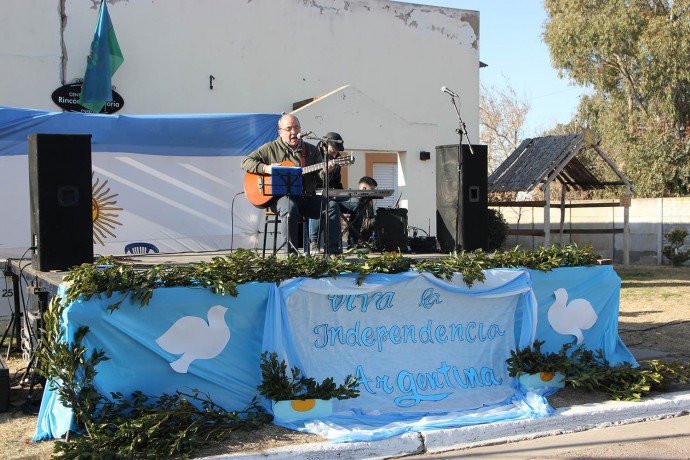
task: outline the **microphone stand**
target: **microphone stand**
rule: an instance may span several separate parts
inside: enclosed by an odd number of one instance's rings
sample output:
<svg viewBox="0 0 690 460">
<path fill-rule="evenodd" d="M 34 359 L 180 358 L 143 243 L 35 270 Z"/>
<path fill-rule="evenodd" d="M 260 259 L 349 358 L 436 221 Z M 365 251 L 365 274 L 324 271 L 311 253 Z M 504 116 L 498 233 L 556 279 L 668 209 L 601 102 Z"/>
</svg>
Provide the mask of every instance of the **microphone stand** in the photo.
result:
<svg viewBox="0 0 690 460">
<path fill-rule="evenodd" d="M 324 225 L 319 227 L 323 232 L 324 255 L 328 258 L 329 252 L 329 228 L 330 224 L 328 215 L 330 202 L 330 194 L 329 185 L 330 175 L 328 171 L 329 158 L 328 149 L 328 143 L 322 140 L 321 148 L 325 149 L 322 153 L 324 160 L 323 173 L 324 171 L 324 186 L 326 199 L 325 204 L 326 208 L 320 212 L 320 217 L 323 212 L 324 218 Z M 319 235 L 317 235 L 317 242 L 319 238 Z"/>
<path fill-rule="evenodd" d="M 285 197 L 286 196 L 288 200 L 288 211 L 286 215 L 286 219 L 287 233 L 285 238 L 286 258 L 290 253 L 290 248 L 296 252 L 294 253 L 299 253 L 298 248 L 292 242 L 290 238 L 291 204 L 294 196 L 300 196 L 302 195 L 293 195 L 292 190 L 294 184 L 296 179 L 294 176 L 288 175 L 282 175 L 285 183 L 286 191 Z"/>
<path fill-rule="evenodd" d="M 325 193 L 321 195 L 326 197 L 326 209 L 319 213 L 319 216 L 324 215 L 324 226 L 319 225 L 319 235 L 317 235 L 317 244 L 320 237 L 321 229 L 323 229 L 323 233 L 324 255 L 329 255 L 329 242 L 330 238 L 329 229 L 330 224 L 328 214 L 330 202 L 330 184 L 329 186 L 330 176 L 328 169 L 330 158 L 328 152 L 328 139 L 324 137 L 320 138 L 309 136 L 305 136 L 306 139 L 315 140 L 319 140 L 319 149 L 326 149 L 322 151 L 322 155 L 324 162 L 323 170 L 324 176 L 324 187 Z"/>
<path fill-rule="evenodd" d="M 458 120 L 458 128 L 455 130 L 459 137 L 459 140 L 457 152 L 458 176 L 457 199 L 457 207 L 455 227 L 455 246 L 454 251 L 456 255 L 462 248 L 460 244 L 460 219 L 462 203 L 461 202 L 463 185 L 461 180 L 462 176 L 462 158 L 461 154 L 463 141 L 463 134 L 468 141 L 468 146 L 471 154 L 474 155 L 474 153 L 466 130 L 466 126 L 460 114 L 460 112 L 455 100 L 455 97 L 451 96 L 451 102 L 455 110 Z"/>
</svg>

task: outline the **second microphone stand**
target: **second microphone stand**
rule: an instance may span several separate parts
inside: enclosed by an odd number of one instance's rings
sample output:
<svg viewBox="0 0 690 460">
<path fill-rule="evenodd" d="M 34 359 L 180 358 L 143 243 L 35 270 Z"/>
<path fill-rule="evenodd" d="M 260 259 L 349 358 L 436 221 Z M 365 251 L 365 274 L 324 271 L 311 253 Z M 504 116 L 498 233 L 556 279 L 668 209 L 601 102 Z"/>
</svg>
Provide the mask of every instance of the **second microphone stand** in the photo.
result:
<svg viewBox="0 0 690 460">
<path fill-rule="evenodd" d="M 457 198 L 457 208 L 455 226 L 455 243 L 454 252 L 457 253 L 462 250 L 462 246 L 460 244 L 462 201 L 462 193 L 463 181 L 461 180 L 462 176 L 462 155 L 463 135 L 468 141 L 468 146 L 470 154 L 474 155 L 473 149 L 466 130 L 466 126 L 462 118 L 454 96 L 451 96 L 451 102 L 455 110 L 458 120 L 458 128 L 456 128 L 456 132 L 459 136 L 459 140 L 457 152 L 458 177 Z"/>
<path fill-rule="evenodd" d="M 326 198 L 325 205 L 325 209 L 320 215 L 320 217 L 323 213 L 324 226 L 319 225 L 319 234 L 321 233 L 321 229 L 323 229 L 323 234 L 324 254 L 327 258 L 329 254 L 330 226 L 329 212 L 330 200 L 330 174 L 328 170 L 330 159 L 328 151 L 328 142 L 322 138 L 319 145 L 322 150 L 322 156 L 324 160 L 323 172 L 324 176 L 324 194 Z M 318 240 L 320 235 L 317 235 L 317 242 Z"/>
</svg>

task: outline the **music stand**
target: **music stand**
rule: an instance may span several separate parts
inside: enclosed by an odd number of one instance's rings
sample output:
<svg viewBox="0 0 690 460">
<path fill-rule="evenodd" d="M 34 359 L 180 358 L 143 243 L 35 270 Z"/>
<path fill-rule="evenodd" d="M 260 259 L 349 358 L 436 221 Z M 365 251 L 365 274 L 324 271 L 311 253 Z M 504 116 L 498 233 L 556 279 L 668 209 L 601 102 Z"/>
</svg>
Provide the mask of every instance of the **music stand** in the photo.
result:
<svg viewBox="0 0 690 460">
<path fill-rule="evenodd" d="M 289 166 L 276 166 L 271 167 L 271 183 L 270 192 L 266 195 L 279 196 L 287 196 L 289 201 L 293 197 L 298 197 L 302 195 L 302 168 Z M 290 236 L 290 207 L 288 204 L 288 212 L 286 215 L 286 223 L 287 233 L 284 237 L 287 244 L 286 251 L 286 255 L 289 255 L 290 245 L 291 245 Z M 293 245 L 293 249 L 297 252 L 297 248 Z"/>
<path fill-rule="evenodd" d="M 292 196 L 302 196 L 302 167 L 284 166 L 276 166 L 271 167 L 271 191 L 270 195 L 279 196 L 285 195 Z"/>
</svg>

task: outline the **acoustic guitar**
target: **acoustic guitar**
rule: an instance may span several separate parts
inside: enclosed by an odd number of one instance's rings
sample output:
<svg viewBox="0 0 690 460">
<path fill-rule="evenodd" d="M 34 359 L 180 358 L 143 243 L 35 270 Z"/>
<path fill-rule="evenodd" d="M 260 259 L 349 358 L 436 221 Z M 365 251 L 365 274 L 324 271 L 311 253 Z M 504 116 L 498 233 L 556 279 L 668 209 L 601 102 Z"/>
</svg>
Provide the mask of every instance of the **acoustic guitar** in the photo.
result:
<svg viewBox="0 0 690 460">
<path fill-rule="evenodd" d="M 272 194 L 271 175 L 257 174 L 246 172 L 244 180 L 244 189 L 247 200 L 253 205 L 259 208 L 267 208 L 276 200 L 281 197 Z M 354 163 L 354 157 L 350 155 L 335 158 L 330 160 L 336 165 L 344 166 Z M 302 175 L 321 170 L 326 166 L 326 162 L 322 162 L 317 164 L 302 167 Z M 294 167 L 295 165 L 289 161 L 281 162 L 282 166 Z"/>
</svg>

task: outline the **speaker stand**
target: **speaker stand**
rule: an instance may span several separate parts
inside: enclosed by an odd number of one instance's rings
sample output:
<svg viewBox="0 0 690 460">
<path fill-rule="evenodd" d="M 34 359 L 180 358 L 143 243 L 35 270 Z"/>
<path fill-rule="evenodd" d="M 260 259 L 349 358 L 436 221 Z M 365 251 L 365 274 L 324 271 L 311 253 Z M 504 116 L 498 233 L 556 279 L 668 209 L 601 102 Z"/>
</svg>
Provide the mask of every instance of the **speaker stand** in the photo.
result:
<svg viewBox="0 0 690 460">
<path fill-rule="evenodd" d="M 474 156 L 474 152 L 466 130 L 466 126 L 460 114 L 460 112 L 455 100 L 455 97 L 451 97 L 451 101 L 457 115 L 458 123 L 458 128 L 455 130 L 459 137 L 458 149 L 457 149 L 458 177 L 462 177 L 462 161 L 461 152 L 463 141 L 463 134 L 468 141 L 468 145 L 471 153 Z M 457 188 L 457 207 L 455 227 L 455 246 L 454 251 L 456 254 L 463 249 L 460 244 L 461 226 L 461 221 L 460 217 L 461 213 L 461 208 L 462 191 L 460 185 Z"/>
<path fill-rule="evenodd" d="M 5 344 L 5 339 L 9 337 L 9 341 L 6 355 L 6 359 L 9 359 L 10 353 L 21 350 L 21 320 L 23 316 L 19 296 L 19 277 L 13 274 L 7 268 L 4 273 L 7 278 L 9 276 L 12 280 L 14 303 L 14 311 L 12 312 L 10 321 L 0 341 L 0 348 Z M 15 347 L 12 346 L 13 339 L 15 342 Z"/>
</svg>

